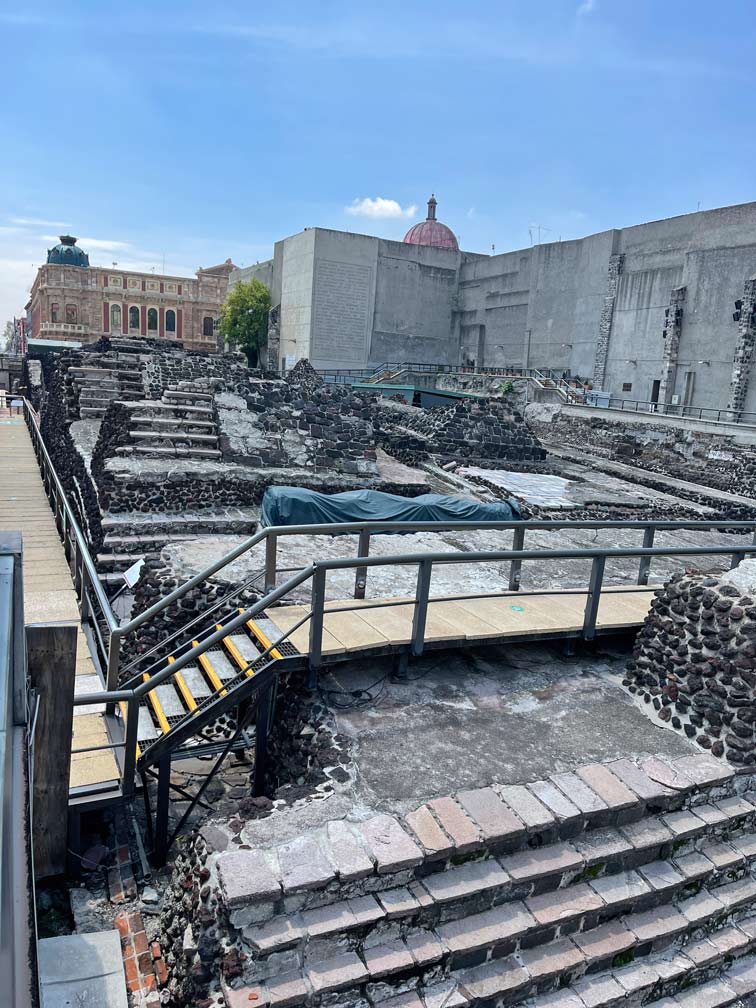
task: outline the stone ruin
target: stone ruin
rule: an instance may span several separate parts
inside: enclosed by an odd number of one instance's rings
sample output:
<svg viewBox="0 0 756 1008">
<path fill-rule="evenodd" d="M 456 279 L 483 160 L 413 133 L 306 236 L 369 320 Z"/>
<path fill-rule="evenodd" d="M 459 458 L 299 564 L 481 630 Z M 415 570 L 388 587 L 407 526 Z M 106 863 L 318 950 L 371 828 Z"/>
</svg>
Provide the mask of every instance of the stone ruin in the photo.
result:
<svg viewBox="0 0 756 1008">
<path fill-rule="evenodd" d="M 650 707 L 654 717 L 696 741 L 702 748 L 737 765 L 750 766 L 756 764 L 756 702 L 753 695 L 756 684 L 756 560 L 743 561 L 736 570 L 716 578 L 687 573 L 674 578 L 656 592 L 649 616 L 638 636 L 624 685 Z"/>
</svg>

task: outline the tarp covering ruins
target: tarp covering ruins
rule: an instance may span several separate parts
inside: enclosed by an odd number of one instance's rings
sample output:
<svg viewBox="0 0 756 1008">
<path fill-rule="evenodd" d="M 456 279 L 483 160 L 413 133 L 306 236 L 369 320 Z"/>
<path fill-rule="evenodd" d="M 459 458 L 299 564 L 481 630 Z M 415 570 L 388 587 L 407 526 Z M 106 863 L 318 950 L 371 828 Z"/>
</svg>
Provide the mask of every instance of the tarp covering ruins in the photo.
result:
<svg viewBox="0 0 756 1008">
<path fill-rule="evenodd" d="M 462 522 L 515 521 L 523 519 L 516 500 L 487 503 L 450 495 L 426 494 L 411 498 L 373 490 L 363 489 L 329 495 L 295 486 L 272 486 L 265 491 L 262 502 L 261 526 L 373 522 Z"/>
</svg>

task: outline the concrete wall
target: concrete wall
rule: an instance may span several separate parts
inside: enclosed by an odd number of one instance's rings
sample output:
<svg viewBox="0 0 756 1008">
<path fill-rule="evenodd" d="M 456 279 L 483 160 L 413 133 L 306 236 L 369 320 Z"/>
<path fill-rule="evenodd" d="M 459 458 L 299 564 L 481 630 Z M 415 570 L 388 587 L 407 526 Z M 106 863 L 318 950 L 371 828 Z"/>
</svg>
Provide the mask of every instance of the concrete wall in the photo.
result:
<svg viewBox="0 0 756 1008">
<path fill-rule="evenodd" d="M 650 400 L 654 381 L 662 379 L 665 362 L 665 315 L 674 288 L 686 286 L 676 367 L 671 367 L 667 394 L 683 400 L 693 374 L 691 406 L 726 407 L 738 330 L 731 313 L 747 279 L 756 273 L 756 202 L 595 234 L 579 240 L 551 243 L 491 256 L 418 246 L 331 230 L 311 229 L 276 243 L 273 260 L 236 272 L 232 278 L 256 275 L 270 286 L 273 303 L 281 303 L 281 354 L 310 357 L 316 367 L 358 368 L 393 360 L 454 364 L 470 360 L 484 367 L 507 364 L 560 369 L 590 379 L 597 356 L 606 354 L 604 388 L 613 395 Z M 756 375 L 746 397 L 745 410 L 756 411 Z"/>
</svg>

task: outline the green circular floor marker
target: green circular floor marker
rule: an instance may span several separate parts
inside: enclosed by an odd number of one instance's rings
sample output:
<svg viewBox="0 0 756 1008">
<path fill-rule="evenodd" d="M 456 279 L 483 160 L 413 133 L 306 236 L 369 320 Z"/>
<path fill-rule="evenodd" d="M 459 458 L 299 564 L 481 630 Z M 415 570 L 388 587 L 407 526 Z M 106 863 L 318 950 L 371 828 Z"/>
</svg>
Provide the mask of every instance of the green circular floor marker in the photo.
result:
<svg viewBox="0 0 756 1008">
<path fill-rule="evenodd" d="M 522 612 L 525 611 L 525 607 L 520 605 L 512 605 L 510 606 L 511 610 L 518 612 Z"/>
</svg>

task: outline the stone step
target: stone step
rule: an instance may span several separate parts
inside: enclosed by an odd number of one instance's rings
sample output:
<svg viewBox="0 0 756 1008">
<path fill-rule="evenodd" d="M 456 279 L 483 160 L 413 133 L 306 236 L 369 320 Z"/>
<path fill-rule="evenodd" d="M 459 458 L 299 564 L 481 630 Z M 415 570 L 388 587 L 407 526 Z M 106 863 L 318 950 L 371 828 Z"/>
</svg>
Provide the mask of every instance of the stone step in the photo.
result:
<svg viewBox="0 0 756 1008">
<path fill-rule="evenodd" d="M 163 393 L 163 400 L 190 401 L 201 401 L 212 402 L 213 398 L 212 394 L 197 391 L 180 389 L 169 387 Z"/>
<path fill-rule="evenodd" d="M 83 407 L 80 408 L 79 412 L 82 419 L 87 418 L 103 418 L 106 411 L 104 407 Z"/>
<path fill-rule="evenodd" d="M 99 553 L 97 559 L 97 565 L 98 571 L 123 571 L 127 570 L 138 560 L 143 558 L 145 554 L 127 553 L 118 554 L 114 553 Z"/>
<path fill-rule="evenodd" d="M 545 941 L 539 942 L 537 934 L 516 935 L 517 920 L 505 915 L 502 907 L 490 912 L 485 923 L 478 922 L 477 940 L 481 948 L 478 963 L 449 971 L 448 945 L 443 935 L 408 929 L 402 933 L 388 926 L 374 943 L 347 951 L 344 944 L 322 943 L 321 950 L 338 948 L 339 954 L 317 959 L 317 953 L 295 965 L 291 955 L 278 957 L 285 967 L 272 974 L 254 976 L 255 986 L 245 988 L 246 998 L 269 1006 L 329 1004 L 329 996 L 339 990 L 353 1002 L 382 983 L 382 1000 L 391 996 L 391 984 L 398 995 L 412 979 L 423 1004 L 488 1005 L 521 1005 L 528 997 L 533 1008 L 554 1008 L 561 1003 L 551 992 L 558 988 L 568 1007 L 575 997 L 579 1008 L 615 1005 L 632 993 L 631 1004 L 643 1003 L 662 977 L 678 979 L 681 991 L 705 976 L 707 971 L 732 961 L 733 956 L 749 954 L 756 948 L 756 916 L 752 916 L 756 885 L 752 878 L 719 887 L 714 895 L 706 891 L 677 903 L 659 903 L 651 910 L 638 910 L 625 899 L 625 913 L 607 918 L 598 906 L 589 918 L 591 924 L 576 931 L 568 919 L 549 929 Z M 435 1003 L 432 999 L 439 976 L 444 978 L 444 999 Z"/>
<path fill-rule="evenodd" d="M 166 544 L 174 542 L 182 542 L 195 537 L 199 533 L 187 530 L 183 533 L 156 533 L 152 535 L 120 535 L 106 534 L 103 543 L 103 548 L 116 555 L 129 555 L 136 559 L 135 554 L 143 554 L 149 552 L 159 552 Z"/>
<path fill-rule="evenodd" d="M 162 538 L 175 534 L 177 538 L 199 535 L 227 535 L 238 534 L 251 535 L 256 531 L 259 518 L 259 508 L 236 508 L 220 509 L 211 508 L 193 511 L 187 511 L 181 514 L 132 512 L 121 514 L 106 513 L 102 519 L 102 527 L 108 543 L 113 543 L 113 550 L 126 549 L 118 541 L 120 537 L 124 542 L 142 537 L 147 541 L 153 536 Z"/>
<path fill-rule="evenodd" d="M 153 441 L 159 444 L 187 441 L 208 446 L 217 444 L 218 439 L 215 434 L 192 432 L 185 430 L 139 430 L 129 430 L 129 435 L 132 439 Z"/>
<path fill-rule="evenodd" d="M 727 843 L 704 822 L 682 841 L 664 825 L 656 832 L 652 821 L 644 820 L 644 830 L 605 838 L 601 852 L 595 842 L 590 844 L 587 858 L 578 841 L 489 860 L 475 861 L 418 879 L 406 886 L 275 918 L 262 925 L 243 928 L 242 935 L 258 965 L 269 957 L 290 949 L 306 955 L 310 943 L 340 936 L 357 950 L 373 927 L 410 926 L 448 950 L 447 963 L 453 970 L 492 957 L 492 950 L 526 941 L 531 945 L 548 939 L 557 925 L 563 933 L 591 926 L 594 914 L 605 920 L 632 905 L 644 911 L 708 883 L 715 886 L 749 870 L 756 856 L 756 835 L 748 831 Z M 755 808 L 737 810 L 740 814 L 719 823 L 719 828 L 739 829 L 745 816 L 752 822 Z M 623 853 L 637 866 L 629 870 Z M 675 847 L 672 861 L 664 860 Z M 751 887 L 756 898 L 756 882 Z M 671 813 L 671 817 L 690 813 Z"/>
<path fill-rule="evenodd" d="M 136 446 L 120 446 L 116 448 L 116 453 L 120 455 L 131 455 L 136 454 L 150 456 L 185 458 L 218 459 L 222 457 L 221 451 L 207 448 L 179 448 Z M 98 415 L 104 415 L 104 411 Z"/>
<path fill-rule="evenodd" d="M 731 767 L 707 754 L 679 758 L 673 764 L 653 756 L 637 765 L 627 759 L 589 765 L 526 785 L 496 785 L 433 800 L 408 814 L 403 822 L 385 814 L 344 828 L 347 848 L 362 850 L 361 861 L 369 860 L 372 891 L 395 888 L 417 877 L 442 872 L 470 858 L 499 857 L 585 835 L 580 842 L 589 853 L 588 869 L 613 853 L 599 829 L 629 829 L 634 822 L 637 834 L 644 835 L 638 821 L 652 815 L 666 815 L 666 841 L 671 834 L 683 840 L 685 831 L 708 827 L 707 815 L 730 815 L 720 810 L 697 817 L 694 808 L 732 799 L 737 777 Z M 301 838 L 306 854 L 303 870 L 309 872 L 302 909 L 334 902 L 329 886 L 341 872 L 342 844 L 335 844 L 326 826 Z M 283 872 L 274 880 L 278 900 L 256 896 L 254 888 L 227 896 L 228 906 L 261 903 L 259 922 L 283 911 L 285 899 L 300 890 L 298 876 L 292 881 Z M 362 887 L 353 888 L 350 878 L 342 879 L 341 898 L 363 894 Z M 738 821 L 753 815 L 754 807 L 735 798 L 734 810 L 744 810 Z M 233 851 L 234 859 L 251 858 L 249 872 L 254 875 L 255 857 L 243 851 Z M 291 852 L 276 850 L 278 859 L 291 860 Z M 225 855 L 218 855 L 221 871 Z M 623 842 L 632 849 L 633 843 L 626 838 Z"/>
<path fill-rule="evenodd" d="M 215 430 L 217 425 L 212 421 L 196 419 L 196 420 L 189 419 L 152 417 L 147 415 L 142 415 L 132 414 L 131 421 L 137 423 L 156 426 L 162 429 L 171 430 L 175 428 L 181 428 L 189 426 L 193 428 L 201 428 Z"/>
<path fill-rule="evenodd" d="M 194 415 L 201 419 L 213 419 L 213 409 L 203 406 L 196 406 L 176 403 L 172 404 L 163 403 L 159 401 L 143 400 L 138 405 L 139 409 L 150 414 L 154 414 L 159 417 L 179 417 Z M 124 403 L 124 405 L 133 407 L 134 403 Z"/>
</svg>

